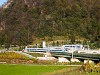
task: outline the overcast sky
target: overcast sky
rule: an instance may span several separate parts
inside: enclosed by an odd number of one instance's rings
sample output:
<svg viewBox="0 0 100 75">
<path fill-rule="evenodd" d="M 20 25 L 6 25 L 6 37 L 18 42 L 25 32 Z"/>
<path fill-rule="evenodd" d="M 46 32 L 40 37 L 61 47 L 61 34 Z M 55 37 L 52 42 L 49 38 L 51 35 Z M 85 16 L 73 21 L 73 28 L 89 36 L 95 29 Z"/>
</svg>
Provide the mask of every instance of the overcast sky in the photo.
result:
<svg viewBox="0 0 100 75">
<path fill-rule="evenodd" d="M 6 0 L 0 0 L 0 6 L 2 6 L 2 4 L 3 4 L 8 1 Z"/>
</svg>

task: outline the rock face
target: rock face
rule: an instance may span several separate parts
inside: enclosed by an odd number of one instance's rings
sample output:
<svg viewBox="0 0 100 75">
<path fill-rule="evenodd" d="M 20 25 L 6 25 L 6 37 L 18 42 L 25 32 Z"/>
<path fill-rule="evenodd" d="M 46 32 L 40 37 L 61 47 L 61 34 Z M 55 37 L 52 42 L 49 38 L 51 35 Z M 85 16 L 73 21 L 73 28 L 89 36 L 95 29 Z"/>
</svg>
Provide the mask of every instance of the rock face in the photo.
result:
<svg viewBox="0 0 100 75">
<path fill-rule="evenodd" d="M 49 52 L 43 54 L 45 55 L 43 56 L 48 57 L 52 57 L 52 54 Z"/>
<path fill-rule="evenodd" d="M 53 55 L 49 52 L 45 53 L 44 52 L 44 57 L 37 57 L 37 59 L 42 60 L 49 60 L 47 61 L 58 60 L 54 57 L 51 56 Z"/>
<path fill-rule="evenodd" d="M 54 57 L 37 57 L 38 60 L 45 60 L 49 61 L 58 60 Z"/>
<path fill-rule="evenodd" d="M 72 60 L 71 58 L 71 62 L 81 62 L 77 59 L 73 58 Z"/>
<path fill-rule="evenodd" d="M 58 60 L 58 62 L 62 63 L 65 62 L 71 62 L 67 59 L 62 57 L 59 57 Z"/>
<path fill-rule="evenodd" d="M 91 60 L 84 60 L 84 63 L 85 65 L 88 61 L 89 65 L 91 63 L 95 63 Z"/>
<path fill-rule="evenodd" d="M 14 0 L 8 0 L 7 3 L 6 3 L 1 7 L 4 9 L 8 8 L 9 6 Z"/>
</svg>

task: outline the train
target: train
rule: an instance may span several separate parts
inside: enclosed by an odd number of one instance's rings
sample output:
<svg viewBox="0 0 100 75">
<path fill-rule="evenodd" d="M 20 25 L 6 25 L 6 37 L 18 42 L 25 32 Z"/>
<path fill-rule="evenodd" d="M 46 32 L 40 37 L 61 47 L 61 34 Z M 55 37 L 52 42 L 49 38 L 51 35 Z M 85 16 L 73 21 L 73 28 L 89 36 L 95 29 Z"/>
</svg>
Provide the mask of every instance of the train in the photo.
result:
<svg viewBox="0 0 100 75">
<path fill-rule="evenodd" d="M 70 44 L 72 45 L 68 45 L 56 46 L 47 47 L 45 46 L 42 48 L 37 48 L 39 47 L 35 48 L 31 48 L 26 46 L 24 50 L 24 52 L 44 52 L 57 53 L 65 53 L 73 51 L 80 51 L 84 49 L 83 45 L 78 44 L 74 45 Z"/>
</svg>

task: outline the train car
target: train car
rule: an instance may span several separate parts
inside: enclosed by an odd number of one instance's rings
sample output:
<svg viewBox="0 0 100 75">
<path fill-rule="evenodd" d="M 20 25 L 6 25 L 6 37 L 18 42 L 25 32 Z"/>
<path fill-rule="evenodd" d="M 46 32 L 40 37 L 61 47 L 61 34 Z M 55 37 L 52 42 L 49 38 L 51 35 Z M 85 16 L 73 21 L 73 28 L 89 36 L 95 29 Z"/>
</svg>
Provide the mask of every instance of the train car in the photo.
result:
<svg viewBox="0 0 100 75">
<path fill-rule="evenodd" d="M 24 52 L 45 52 L 43 53 L 48 52 L 49 52 L 53 54 L 66 54 L 67 52 L 68 51 L 61 48 L 63 47 L 51 47 L 39 48 L 30 48 L 26 47 L 24 50 Z"/>
<path fill-rule="evenodd" d="M 24 52 L 47 52 L 48 49 L 46 48 L 30 48 L 26 47 L 24 50 Z"/>
<path fill-rule="evenodd" d="M 74 51 L 79 50 L 83 50 L 83 45 L 78 44 L 74 45 L 70 44 L 72 45 L 63 45 L 63 49 L 67 50 L 65 49 L 70 50 L 76 50 Z"/>
<path fill-rule="evenodd" d="M 61 47 L 48 47 L 48 51 L 53 54 L 66 54 L 67 52 L 67 50 L 66 50 Z"/>
<path fill-rule="evenodd" d="M 54 46 L 49 47 L 45 46 L 45 42 L 43 45 L 43 48 L 37 48 L 39 47 L 35 48 L 31 48 L 27 47 L 24 49 L 24 52 L 47 52 L 59 54 L 66 54 L 67 52 L 71 53 L 75 51 L 79 51 L 84 50 L 84 46 L 80 44 L 73 45 L 73 44 L 68 45 L 56 46 L 52 47 Z"/>
</svg>

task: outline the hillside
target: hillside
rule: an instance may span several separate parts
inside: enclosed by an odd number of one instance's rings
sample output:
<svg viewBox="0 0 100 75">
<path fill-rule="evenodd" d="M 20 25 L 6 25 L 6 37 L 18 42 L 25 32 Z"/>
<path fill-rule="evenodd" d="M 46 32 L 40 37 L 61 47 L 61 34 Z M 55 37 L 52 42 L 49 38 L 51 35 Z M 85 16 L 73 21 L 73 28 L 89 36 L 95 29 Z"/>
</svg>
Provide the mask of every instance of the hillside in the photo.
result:
<svg viewBox="0 0 100 75">
<path fill-rule="evenodd" d="M 100 47 L 100 0 L 8 0 L 13 2 L 6 8 L 4 9 L 0 8 L 0 42 L 1 42 L 0 44 L 9 44 L 26 45 L 32 43 L 32 40 L 33 42 L 35 38 L 43 38 L 46 36 L 48 36 L 52 38 L 54 36 L 65 36 L 69 37 L 72 41 L 75 41 L 76 37 L 77 36 L 85 38 L 95 45 L 96 47 Z"/>
</svg>

